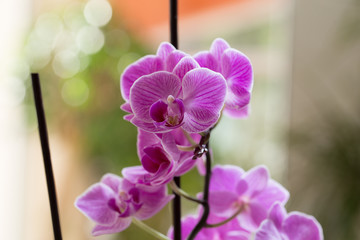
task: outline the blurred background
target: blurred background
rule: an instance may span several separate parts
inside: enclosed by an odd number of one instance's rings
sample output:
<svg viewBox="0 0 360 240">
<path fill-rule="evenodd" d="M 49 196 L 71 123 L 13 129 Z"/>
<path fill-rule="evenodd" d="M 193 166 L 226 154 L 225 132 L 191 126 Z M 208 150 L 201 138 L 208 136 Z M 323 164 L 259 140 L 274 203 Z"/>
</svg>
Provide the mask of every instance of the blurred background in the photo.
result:
<svg viewBox="0 0 360 240">
<path fill-rule="evenodd" d="M 136 154 L 136 128 L 122 119 L 123 113 L 119 108 L 123 101 L 120 94 L 119 79 L 124 67 L 146 54 L 154 54 L 160 42 L 169 40 L 168 1 L 84 0 L 14 0 L 0 2 L 0 187 L 2 195 L 0 202 L 0 230 L 2 239 L 52 240 L 51 220 L 30 79 L 30 72 L 40 73 L 57 189 L 63 235 L 64 239 L 94 239 L 90 234 L 93 224 L 79 213 L 73 205 L 75 198 L 107 172 L 120 174 L 122 167 L 140 164 Z M 236 120 L 224 117 L 211 136 L 215 163 L 236 164 L 247 170 L 258 164 L 265 164 L 275 179 L 289 189 L 291 196 L 287 207 L 289 211 L 302 211 L 316 217 L 323 227 L 326 240 L 360 240 L 360 17 L 360 0 L 179 0 L 179 49 L 192 54 L 208 48 L 216 37 L 222 37 L 233 47 L 243 52 L 252 60 L 255 76 L 250 115 L 248 119 Z M 182 178 L 184 189 L 193 195 L 202 190 L 202 181 L 195 169 Z M 146 223 L 166 234 L 171 222 L 168 207 Z M 134 226 L 119 234 L 99 237 L 95 239 L 153 239 Z M 183 200 L 183 214 L 194 213 L 196 206 Z"/>
</svg>

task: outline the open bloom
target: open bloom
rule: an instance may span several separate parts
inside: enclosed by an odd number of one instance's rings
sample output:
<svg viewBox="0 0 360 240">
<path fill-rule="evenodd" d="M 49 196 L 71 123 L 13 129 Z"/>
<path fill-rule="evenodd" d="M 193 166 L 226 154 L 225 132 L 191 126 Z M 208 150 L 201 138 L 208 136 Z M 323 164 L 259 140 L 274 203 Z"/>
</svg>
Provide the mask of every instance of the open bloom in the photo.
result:
<svg viewBox="0 0 360 240">
<path fill-rule="evenodd" d="M 268 217 L 261 225 L 257 231 L 255 236 L 255 240 L 323 240 L 323 234 L 321 226 L 315 218 L 306 214 L 298 212 L 292 212 L 287 214 L 285 209 L 280 203 L 276 203 L 272 208 Z"/>
<path fill-rule="evenodd" d="M 226 83 L 224 77 L 220 74 L 205 68 L 200 68 L 200 65 L 190 56 L 178 50 L 168 43 L 162 43 L 159 48 L 157 54 L 144 57 L 127 67 L 121 77 L 121 90 L 123 98 L 126 102 L 122 105 L 122 109 L 130 114 L 124 117 L 138 127 L 150 132 L 167 132 L 179 127 L 183 127 L 187 131 L 192 133 L 205 131 L 215 124 L 220 116 L 220 112 L 223 106 L 226 92 Z"/>
<path fill-rule="evenodd" d="M 228 43 L 224 40 L 219 38 L 214 40 L 209 51 L 200 52 L 194 56 L 195 60 L 199 63 L 201 67 L 205 67 L 222 74 L 226 80 L 228 87 L 224 111 L 228 116 L 239 118 L 248 116 L 250 96 L 253 84 L 253 73 L 250 61 L 244 54 L 237 50 L 230 47 Z"/>
<path fill-rule="evenodd" d="M 205 68 L 196 68 L 188 71 L 181 80 L 182 71 L 181 64 L 192 64 L 193 59 L 189 58 L 184 58 L 179 62 L 180 66 L 179 74 L 176 74 L 163 71 L 144 76 L 135 81 L 130 91 L 130 103 L 132 111 L 134 115 L 130 121 L 136 126 L 148 132 L 168 132 L 176 128 L 182 127 L 186 131 L 192 133 L 198 133 L 206 130 L 213 126 L 217 121 L 224 103 L 226 88 L 226 84 L 222 75 Z"/>
<path fill-rule="evenodd" d="M 92 234 L 96 236 L 98 235 L 115 233 L 125 230 L 131 223 L 131 217 L 134 217 L 140 220 L 143 220 L 151 217 L 163 208 L 173 197 L 166 194 L 166 186 L 161 186 L 144 189 L 138 187 L 133 183 L 128 180 L 112 174 L 105 174 L 100 182 L 95 184 L 90 187 L 80 196 L 76 200 L 75 205 L 81 212 L 96 223 L 94 228 Z"/>
<path fill-rule="evenodd" d="M 284 204 L 286 203 L 289 197 L 288 191 L 279 184 L 270 178 L 268 171 L 264 166 L 258 166 L 246 172 L 236 166 L 227 165 L 223 166 L 216 166 L 214 167 L 210 184 L 210 194 L 209 199 L 211 211 L 214 215 L 227 218 L 231 216 L 241 208 L 241 212 L 237 217 L 240 225 L 249 231 L 254 231 L 267 216 L 272 205 L 277 201 Z"/>
</svg>

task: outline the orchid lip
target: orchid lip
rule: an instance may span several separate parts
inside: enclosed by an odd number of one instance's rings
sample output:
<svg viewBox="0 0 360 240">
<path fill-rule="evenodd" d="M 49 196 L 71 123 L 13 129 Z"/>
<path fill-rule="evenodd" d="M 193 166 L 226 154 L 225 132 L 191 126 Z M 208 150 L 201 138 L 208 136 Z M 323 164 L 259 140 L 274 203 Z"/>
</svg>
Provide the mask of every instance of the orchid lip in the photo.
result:
<svg viewBox="0 0 360 240">
<path fill-rule="evenodd" d="M 180 125 L 182 123 L 184 116 L 184 110 L 185 112 L 183 100 L 179 98 L 175 98 L 174 96 L 170 95 L 166 98 L 167 103 L 166 104 L 163 100 L 159 100 L 151 105 L 150 110 L 150 116 L 154 122 L 155 126 L 161 126 L 172 127 Z"/>
</svg>

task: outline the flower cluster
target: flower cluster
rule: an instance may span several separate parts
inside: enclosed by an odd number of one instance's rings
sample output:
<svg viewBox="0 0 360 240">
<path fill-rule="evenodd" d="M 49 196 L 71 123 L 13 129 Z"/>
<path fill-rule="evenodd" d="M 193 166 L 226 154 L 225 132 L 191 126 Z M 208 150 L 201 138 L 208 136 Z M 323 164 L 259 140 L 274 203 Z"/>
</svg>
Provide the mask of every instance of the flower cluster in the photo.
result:
<svg viewBox="0 0 360 240">
<path fill-rule="evenodd" d="M 203 160 L 207 161 L 207 167 L 211 163 L 208 145 L 210 133 L 223 113 L 238 119 L 249 115 L 249 104 L 253 82 L 253 73 L 250 61 L 244 54 L 230 47 L 227 42 L 217 38 L 212 44 L 210 50 L 201 52 L 192 56 L 175 49 L 170 43 L 161 43 L 156 54 L 143 57 L 126 68 L 121 77 L 121 93 L 125 103 L 120 107 L 129 114 L 123 118 L 138 127 L 138 155 L 141 165 L 124 168 L 121 177 L 111 174 L 105 175 L 100 182 L 93 185 L 75 201 L 76 207 L 96 224 L 93 230 L 93 235 L 109 234 L 122 231 L 130 225 L 133 219 L 142 220 L 152 217 L 175 196 L 167 194 L 167 183 L 178 194 L 201 204 L 198 216 L 183 217 L 181 230 L 183 239 L 217 239 L 221 240 L 250 239 L 254 236 L 256 240 L 278 239 L 317 240 L 323 239 L 321 227 L 314 218 L 298 212 L 287 214 L 284 207 L 289 197 L 288 191 L 278 183 L 270 178 L 268 170 L 263 166 L 256 167 L 246 172 L 239 167 L 227 165 L 214 167 L 206 189 L 195 198 L 188 195 L 174 185 L 173 178 L 181 176 L 198 164 L 201 175 L 210 176 L 209 168 L 204 169 Z M 173 238 L 174 232 L 172 228 L 168 232 L 168 238 Z"/>
</svg>

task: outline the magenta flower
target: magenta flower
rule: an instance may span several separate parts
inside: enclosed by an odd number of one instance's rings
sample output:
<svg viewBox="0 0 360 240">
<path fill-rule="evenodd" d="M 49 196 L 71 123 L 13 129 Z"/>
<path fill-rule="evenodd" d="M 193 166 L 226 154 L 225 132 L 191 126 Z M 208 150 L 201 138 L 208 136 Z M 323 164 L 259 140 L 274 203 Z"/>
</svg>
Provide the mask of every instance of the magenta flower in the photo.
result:
<svg viewBox="0 0 360 240">
<path fill-rule="evenodd" d="M 95 184 L 90 187 L 80 196 L 76 200 L 75 205 L 82 213 L 96 223 L 92 233 L 95 236 L 120 232 L 127 228 L 131 223 L 131 217 L 134 217 L 140 220 L 143 220 L 151 217 L 163 208 L 173 197 L 166 194 L 166 186 L 162 186 L 145 189 L 139 188 L 133 183 L 128 180 L 112 174 L 105 174 L 100 182 Z"/>
<path fill-rule="evenodd" d="M 133 124 L 142 129 L 149 132 L 168 132 L 176 128 L 181 127 L 186 131 L 192 133 L 198 133 L 207 130 L 215 124 L 220 116 L 220 112 L 223 106 L 226 90 L 226 84 L 224 78 L 219 74 L 204 68 L 197 68 L 187 72 L 181 81 L 180 76 L 173 73 L 165 72 L 157 72 L 140 78 L 132 85 L 130 93 L 130 103 L 134 117 L 130 120 Z M 179 62 L 180 65 L 194 60 L 186 57 Z M 179 66 L 180 70 L 186 68 Z"/>
<path fill-rule="evenodd" d="M 285 209 L 282 204 L 276 203 L 272 208 L 268 217 L 261 225 L 257 231 L 255 236 L 255 240 L 323 240 L 323 234 L 321 226 L 315 218 L 306 214 L 298 212 L 292 212 L 287 214 Z"/>
<path fill-rule="evenodd" d="M 193 133 L 198 133 L 207 130 L 216 123 L 220 115 L 220 112 L 223 106 L 226 92 L 226 82 L 222 75 L 205 68 L 200 68 L 199 64 L 190 56 L 180 51 L 176 50 L 169 43 L 162 43 L 159 48 L 156 56 L 147 56 L 130 65 L 123 73 L 121 79 L 121 90 L 123 98 L 126 102 L 121 108 L 131 114 L 124 117 L 136 126 L 148 132 L 168 132 L 175 128 L 182 127 L 187 131 Z"/>
<path fill-rule="evenodd" d="M 225 103 L 224 113 L 232 117 L 240 118 L 248 115 L 249 108 L 248 104 L 249 104 L 253 82 L 253 73 L 250 61 L 243 53 L 230 47 L 228 43 L 224 40 L 219 38 L 214 40 L 209 51 L 204 51 L 199 53 L 194 56 L 195 60 L 199 63 L 201 67 L 205 67 L 222 74 L 226 80 L 228 86 Z"/>
<path fill-rule="evenodd" d="M 210 184 L 210 193 L 209 200 L 211 213 L 220 217 L 228 218 L 241 208 L 243 209 L 237 218 L 242 227 L 243 227 L 249 231 L 254 231 L 267 216 L 272 205 L 277 201 L 285 204 L 289 197 L 288 191 L 275 181 L 269 178 L 268 170 L 263 166 L 256 167 L 246 172 L 236 166 L 227 165 L 225 166 L 216 166 L 214 167 Z"/>
<path fill-rule="evenodd" d="M 250 239 L 251 233 L 242 228 L 238 223 L 236 219 L 218 227 L 210 228 L 204 228 L 199 232 L 195 238 L 195 240 L 246 240 Z M 199 221 L 202 211 L 197 215 L 199 216 L 186 216 L 182 221 L 182 239 L 185 240 L 189 236 L 191 232 Z M 215 224 L 221 222 L 225 220 L 224 218 L 217 217 L 213 215 L 209 215 L 207 223 L 211 224 Z M 167 235 L 172 239 L 174 238 L 173 233 L 173 226 L 169 230 Z"/>
</svg>

